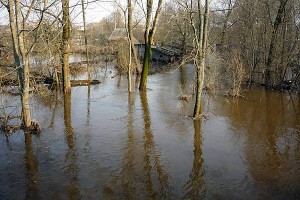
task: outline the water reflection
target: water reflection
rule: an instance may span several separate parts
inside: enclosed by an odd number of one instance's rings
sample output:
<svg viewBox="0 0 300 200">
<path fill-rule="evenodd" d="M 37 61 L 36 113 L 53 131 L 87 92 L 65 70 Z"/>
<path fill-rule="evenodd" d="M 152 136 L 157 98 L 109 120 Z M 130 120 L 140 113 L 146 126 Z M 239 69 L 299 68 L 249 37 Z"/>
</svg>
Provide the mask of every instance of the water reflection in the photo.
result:
<svg viewBox="0 0 300 200">
<path fill-rule="evenodd" d="M 144 159 L 144 169 L 147 177 L 146 180 L 146 189 L 148 193 L 149 196 L 153 198 L 162 198 L 166 197 L 168 190 L 169 185 L 168 180 L 168 176 L 164 169 L 164 168 L 160 161 L 160 157 L 158 153 L 155 149 L 155 147 L 153 135 L 151 128 L 151 121 L 146 91 L 142 91 L 144 92 L 140 92 L 140 97 L 143 111 L 144 129 L 144 154 L 145 152 Z M 155 169 L 158 177 L 158 185 L 153 185 L 152 176 L 152 169 Z M 158 187 L 159 193 L 157 194 L 153 188 Z"/>
<path fill-rule="evenodd" d="M 0 199 L 41 199 L 45 198 L 74 199 L 192 199 L 297 199 L 300 194 L 300 132 L 300 100 L 295 96 L 261 89 L 248 91 L 245 98 L 224 100 L 223 96 L 214 96 L 204 95 L 203 108 L 208 120 L 194 122 L 184 116 L 192 113 L 193 101 L 186 102 L 178 100 L 179 89 L 178 83 L 182 84 L 182 90 L 189 90 L 194 74 L 193 68 L 183 68 L 167 74 L 156 74 L 149 76 L 150 91 L 146 92 L 128 94 L 126 78 L 109 78 L 97 86 L 72 88 L 72 103 L 70 95 L 63 97 L 61 93 L 43 94 L 45 95 L 32 94 L 35 113 L 43 129 L 39 139 L 31 141 L 35 136 L 25 137 L 25 144 L 23 134 L 12 134 L 9 138 L 9 144 L 5 145 L 5 136 L 0 142 Z M 99 77 L 106 71 L 98 69 Z M 6 96 L 9 100 L 14 101 L 14 97 Z"/>
<path fill-rule="evenodd" d="M 179 69 L 179 80 L 180 88 L 182 92 L 185 92 L 187 85 L 186 69 L 184 66 L 181 66 Z"/>
<path fill-rule="evenodd" d="M 91 107 L 91 88 L 89 84 L 87 94 L 87 109 L 86 114 L 85 135 L 85 140 L 86 140 L 85 144 L 85 148 L 84 148 L 86 153 L 86 157 L 89 156 L 90 156 L 91 146 L 90 148 L 91 144 L 90 146 L 92 135 L 91 137 L 90 124 Z"/>
<path fill-rule="evenodd" d="M 87 119 L 87 123 L 85 124 L 89 125 L 90 121 L 90 111 L 91 97 L 91 88 L 90 87 L 92 86 L 88 85 L 87 100 L 87 114 L 86 112 Z"/>
<path fill-rule="evenodd" d="M 255 183 L 255 186 L 260 188 L 263 191 L 261 195 L 265 198 L 270 198 L 274 196 L 281 198 L 285 197 L 283 192 L 293 193 L 300 188 L 299 176 L 289 176 L 292 174 L 300 174 L 299 155 L 299 126 L 295 125 L 295 119 L 299 125 L 299 106 L 293 106 L 290 97 L 281 92 L 268 92 L 261 90 L 255 90 L 249 92 L 248 96 L 251 98 L 247 100 L 243 99 L 230 102 L 228 105 L 222 108 L 218 107 L 220 113 L 229 118 L 237 138 L 245 137 L 245 145 L 243 148 L 248 165 L 248 170 Z M 258 95 L 260 98 L 256 99 Z"/>
<path fill-rule="evenodd" d="M 67 152 L 66 152 L 65 156 L 66 170 L 65 168 L 66 177 L 70 178 L 70 179 L 67 183 L 67 188 L 69 199 L 80 199 L 80 190 L 78 180 L 78 173 L 79 171 L 77 161 L 78 158 L 75 146 L 76 140 L 72 126 L 71 113 L 71 94 L 69 93 L 65 93 L 64 96 L 64 118 L 65 130 L 66 142 L 68 146 Z"/>
<path fill-rule="evenodd" d="M 38 173 L 38 161 L 33 150 L 32 143 L 32 138 L 31 134 L 27 133 L 25 133 L 25 156 L 24 161 L 25 159 L 26 179 L 27 179 L 26 186 L 26 198 L 24 199 L 40 199 L 40 189 Z"/>
<path fill-rule="evenodd" d="M 58 91 L 55 91 L 54 106 L 52 109 L 52 113 L 51 122 L 49 128 L 53 127 L 54 125 L 56 114 L 58 107 L 58 101 L 59 103 L 58 94 L 59 96 Z M 52 106 L 50 104 L 50 110 Z M 53 99 L 52 100 L 53 102 Z"/>
<path fill-rule="evenodd" d="M 129 92 L 128 97 L 128 112 L 127 133 L 127 138 L 124 156 L 123 160 L 122 173 L 122 187 L 123 193 L 125 198 L 130 199 L 131 199 L 137 196 L 139 191 L 138 191 L 136 187 L 135 180 L 136 174 L 134 173 L 138 170 L 136 168 L 137 156 L 135 155 L 138 151 L 137 147 L 136 134 L 134 131 L 134 103 L 135 103 L 133 94 Z"/>
<path fill-rule="evenodd" d="M 193 153 L 194 151 L 194 157 L 193 166 L 191 171 L 189 175 L 189 179 L 185 186 L 184 186 L 186 191 L 185 194 L 184 198 L 187 199 L 203 199 L 205 196 L 205 191 L 206 193 L 205 186 L 205 175 L 204 164 L 204 160 L 202 156 L 202 143 L 203 141 L 201 127 L 201 120 L 194 120 L 194 148 Z"/>
</svg>

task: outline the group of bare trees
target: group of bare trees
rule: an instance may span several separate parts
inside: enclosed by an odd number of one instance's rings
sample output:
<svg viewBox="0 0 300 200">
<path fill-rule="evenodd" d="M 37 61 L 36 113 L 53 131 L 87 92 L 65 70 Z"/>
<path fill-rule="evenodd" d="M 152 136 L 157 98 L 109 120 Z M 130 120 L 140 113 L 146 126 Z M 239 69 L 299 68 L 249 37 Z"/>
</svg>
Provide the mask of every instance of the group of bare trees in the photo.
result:
<svg viewBox="0 0 300 200">
<path fill-rule="evenodd" d="M 204 81 L 205 73 L 205 63 L 208 43 L 209 17 L 209 10 L 210 12 L 209 4 L 209 0 L 206 0 L 203 6 L 201 0 L 194 1 L 192 0 L 191 1 L 187 1 L 177 2 L 178 4 L 184 12 L 185 16 L 183 28 L 180 24 L 178 27 L 183 38 L 182 40 L 183 52 L 186 51 L 186 41 L 188 33 L 188 26 L 192 29 L 193 34 L 192 35 L 193 44 L 195 51 L 193 58 L 197 73 L 196 83 L 196 99 L 194 112 L 193 117 L 198 120 L 201 115 L 201 99 Z M 153 0 L 147 0 L 146 5 L 145 18 L 144 41 L 145 47 L 143 59 L 143 65 L 140 83 L 139 90 L 143 91 L 147 89 L 147 81 L 148 73 L 150 65 L 151 53 L 151 49 L 154 42 L 154 37 L 159 25 L 159 19 L 162 11 L 163 5 L 163 0 L 158 0 L 157 6 L 154 13 L 153 11 Z M 128 20 L 129 40 L 132 33 L 130 33 L 131 27 L 129 22 L 132 21 L 131 17 L 132 15 L 131 4 L 130 0 L 129 0 L 128 7 Z M 129 91 L 131 91 L 131 86 L 129 85 Z M 194 9 L 195 4 L 197 9 Z M 155 17 L 152 17 L 153 12 Z M 130 74 L 129 77 L 129 83 L 130 83 Z M 130 73 L 130 67 L 129 69 L 129 75 Z"/>
<path fill-rule="evenodd" d="M 142 64 L 142 69 L 139 90 L 143 91 L 147 89 L 147 80 L 151 57 L 151 49 L 155 42 L 175 46 L 181 49 L 183 59 L 188 58 L 194 63 L 196 70 L 196 90 L 195 107 L 193 117 L 198 119 L 201 115 L 201 98 L 206 79 L 205 75 L 209 70 L 206 56 L 212 52 L 216 52 L 223 61 L 225 69 L 220 68 L 220 80 L 230 77 L 233 95 L 238 97 L 243 83 L 250 85 L 254 83 L 262 84 L 269 88 L 282 88 L 283 85 L 300 89 L 300 3 L 296 0 L 266 0 L 262 1 L 256 0 L 220 0 L 212 3 L 208 0 L 172 0 L 165 2 L 161 0 L 138 0 L 133 2 L 128 0 L 124 11 L 124 22 L 120 21 L 122 15 L 113 14 L 120 20 L 113 22 L 106 18 L 100 23 L 103 30 L 96 34 L 105 33 L 104 27 L 114 22 L 114 27 L 122 25 L 126 29 L 128 41 L 128 60 L 127 64 L 128 78 L 128 91 L 132 93 L 131 74 L 138 63 L 133 41 L 133 28 L 138 26 L 143 29 L 144 33 L 143 37 L 145 49 Z M 1 5 L 7 9 L 13 49 L 15 66 L 18 71 L 22 108 L 22 120 L 25 128 L 29 129 L 32 124 L 29 105 L 30 54 L 35 51 L 43 52 L 47 49 L 50 56 L 59 52 L 62 71 L 62 80 L 63 90 L 66 94 L 71 92 L 69 57 L 72 36 L 71 31 L 70 9 L 69 0 L 36 1 L 8 0 L 1 0 Z M 82 6 L 84 30 L 84 42 L 87 61 L 89 60 L 88 38 L 89 30 L 85 15 L 85 0 L 77 4 Z M 142 10 L 144 17 L 135 20 L 134 15 L 135 10 Z M 90 71 L 89 62 L 87 62 L 88 79 L 90 79 Z M 229 72 L 230 76 L 224 75 Z M 58 27 L 60 31 L 55 31 Z"/>
<path fill-rule="evenodd" d="M 18 71 L 19 90 L 21 99 L 22 111 L 22 125 L 25 130 L 32 131 L 39 129 L 37 124 L 31 120 L 29 92 L 30 88 L 30 57 L 39 40 L 45 36 L 45 30 L 40 30 L 43 26 L 45 15 L 49 15 L 53 17 L 52 26 L 57 20 L 61 22 L 62 31 L 58 33 L 56 37 L 61 36 L 61 49 L 62 51 L 61 60 L 63 75 L 63 88 L 64 92 L 69 93 L 71 90 L 69 66 L 69 57 L 71 32 L 71 26 L 69 10 L 69 0 L 64 0 L 61 2 L 63 15 L 62 19 L 58 19 L 60 14 L 51 13 L 51 9 L 60 3 L 56 1 L 49 2 L 45 1 L 36 1 L 34 0 L 28 3 L 18 0 L 7 0 L 0 3 L 7 9 L 9 16 L 9 23 L 12 41 L 14 56 L 14 63 L 15 67 Z M 29 20 L 32 22 L 28 25 Z M 33 19 L 36 19 L 33 24 Z"/>
<path fill-rule="evenodd" d="M 239 51 L 243 62 L 248 71 L 247 79 L 249 84 L 258 83 L 265 85 L 268 88 L 281 88 L 288 83 L 290 87 L 300 88 L 298 82 L 300 69 L 299 64 L 299 54 L 300 50 L 299 35 L 299 30 L 300 26 L 299 21 L 300 17 L 299 12 L 299 2 L 292 0 L 260 1 L 238 0 L 227 2 L 226 7 L 230 10 L 225 12 L 225 16 L 219 20 L 226 24 L 227 28 L 222 30 L 222 35 L 226 35 L 221 42 L 223 48 L 222 53 L 226 52 Z"/>
</svg>

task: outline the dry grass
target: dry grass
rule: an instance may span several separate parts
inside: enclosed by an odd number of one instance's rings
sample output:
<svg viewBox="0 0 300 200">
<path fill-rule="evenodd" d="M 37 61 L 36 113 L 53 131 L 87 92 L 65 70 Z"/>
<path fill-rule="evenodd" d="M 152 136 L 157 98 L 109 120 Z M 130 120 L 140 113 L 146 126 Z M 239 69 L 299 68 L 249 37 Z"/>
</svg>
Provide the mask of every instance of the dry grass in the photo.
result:
<svg viewBox="0 0 300 200">
<path fill-rule="evenodd" d="M 235 50 L 231 52 L 230 57 L 227 68 L 226 73 L 226 77 L 230 87 L 230 89 L 226 91 L 225 95 L 228 97 L 243 97 L 242 93 L 241 95 L 242 89 L 242 85 L 247 76 L 247 71 L 242 59 L 241 56 L 240 52 L 236 50 Z"/>
</svg>

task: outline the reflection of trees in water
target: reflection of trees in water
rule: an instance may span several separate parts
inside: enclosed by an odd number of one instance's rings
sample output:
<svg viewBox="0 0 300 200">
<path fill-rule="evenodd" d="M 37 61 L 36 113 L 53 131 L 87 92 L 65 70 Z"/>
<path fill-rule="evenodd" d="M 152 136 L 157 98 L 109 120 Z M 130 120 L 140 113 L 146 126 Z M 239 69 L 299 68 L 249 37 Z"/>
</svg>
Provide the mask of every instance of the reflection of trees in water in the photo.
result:
<svg viewBox="0 0 300 200">
<path fill-rule="evenodd" d="M 179 82 L 182 92 L 187 92 L 185 91 L 187 86 L 186 83 L 187 85 L 186 81 L 187 83 L 186 76 L 186 69 L 185 67 L 187 66 L 181 66 L 179 69 L 180 73 L 179 71 Z"/>
<path fill-rule="evenodd" d="M 144 169 L 147 177 L 146 184 L 146 188 L 150 197 L 158 198 L 156 193 L 153 188 L 154 186 L 152 180 L 152 169 L 155 168 L 158 175 L 158 179 L 159 195 L 160 198 L 166 197 L 169 187 L 168 181 L 168 177 L 162 165 L 161 165 L 159 156 L 156 152 L 154 148 L 155 143 L 154 145 L 153 134 L 151 128 L 151 121 L 148 102 L 147 98 L 147 94 L 144 90 L 144 92 L 140 92 L 140 95 L 143 112 L 144 128 L 145 135 L 144 136 L 144 154 L 145 152 L 144 158 L 145 162 L 144 163 Z M 154 163 L 152 164 L 151 162 L 153 159 Z"/>
<path fill-rule="evenodd" d="M 167 193 L 169 189 L 168 177 L 160 161 L 160 157 L 155 149 L 155 145 L 151 128 L 151 121 L 146 93 L 140 93 L 143 114 L 144 126 L 143 144 L 140 143 L 141 140 L 140 135 L 135 133 L 134 126 L 134 107 L 135 103 L 133 94 L 129 94 L 128 99 L 128 111 L 127 134 L 127 141 L 124 149 L 124 153 L 122 169 L 120 177 L 122 188 L 122 194 L 124 197 L 129 199 L 141 197 L 142 198 L 146 197 L 159 199 L 167 197 Z"/>
<path fill-rule="evenodd" d="M 68 148 L 67 152 L 65 156 L 65 161 L 67 165 L 66 171 L 65 171 L 67 175 L 70 179 L 67 183 L 67 188 L 69 195 L 69 199 L 80 199 L 80 190 L 78 182 L 78 170 L 79 172 L 77 161 L 77 153 L 75 149 L 75 143 L 76 139 L 74 135 L 74 131 L 72 127 L 71 120 L 71 94 L 66 93 L 64 96 L 64 118 L 65 128 L 66 142 L 68 146 Z"/>
<path fill-rule="evenodd" d="M 91 102 L 90 98 L 91 94 L 91 90 L 90 85 L 88 85 L 87 98 L 87 120 L 86 124 L 89 125 L 90 121 L 90 106 Z"/>
<path fill-rule="evenodd" d="M 295 123 L 294 118 L 299 119 L 298 113 L 300 109 L 290 105 L 291 101 L 287 94 L 278 92 L 255 90 L 251 95 L 261 99 L 253 100 L 248 100 L 242 99 L 231 101 L 224 107 L 219 107 L 219 112 L 230 119 L 231 125 L 235 130 L 234 133 L 237 138 L 241 136 L 245 136 L 245 143 L 244 150 L 245 156 L 248 162 L 248 169 L 257 186 L 267 188 L 276 194 L 283 195 L 282 191 L 292 191 L 300 187 L 300 185 L 294 184 L 300 181 L 300 177 L 292 174 L 300 174 L 299 160 L 300 149 L 296 147 L 299 146 L 299 132 L 295 131 L 300 124 L 299 120 Z"/>
<path fill-rule="evenodd" d="M 87 105 L 86 120 L 86 124 L 85 137 L 86 141 L 85 145 L 85 149 L 89 151 L 91 150 L 90 144 L 91 140 L 90 123 L 90 115 L 91 99 L 91 90 L 90 86 L 88 86 L 87 97 Z"/>
<path fill-rule="evenodd" d="M 24 199 L 40 199 L 40 189 L 38 173 L 38 161 L 34 153 L 32 145 L 32 141 L 31 134 L 27 133 L 25 133 L 25 157 L 26 177 L 27 181 L 26 186 L 26 198 Z"/>
<path fill-rule="evenodd" d="M 50 120 L 50 123 L 49 128 L 53 128 L 54 126 L 56 115 L 60 110 L 63 106 L 63 99 L 62 101 L 63 96 L 62 95 L 59 91 L 56 90 L 54 91 L 44 93 L 34 94 L 34 99 L 36 104 L 37 103 L 42 106 L 49 109 L 51 114 L 51 116 L 49 116 Z"/>
<path fill-rule="evenodd" d="M 59 98 L 58 97 L 58 91 L 56 91 L 55 96 L 54 107 L 53 105 L 52 114 L 50 127 L 53 127 L 54 123 L 54 121 L 57 109 L 58 109 Z M 50 108 L 52 107 L 51 105 Z M 53 102 L 53 99 L 52 100 Z"/>
<path fill-rule="evenodd" d="M 43 106 L 50 109 L 51 110 L 53 110 L 55 107 L 60 106 L 62 107 L 63 106 L 62 95 L 59 91 L 56 90 L 54 91 L 43 93 L 35 94 L 34 97 L 36 98 L 34 98 L 37 102 L 38 103 Z"/>
<path fill-rule="evenodd" d="M 204 168 L 204 161 L 202 155 L 202 141 L 203 143 L 201 128 L 201 121 L 199 120 L 194 120 L 194 158 L 193 165 L 192 169 L 190 173 L 188 182 L 184 185 L 185 189 L 185 193 L 184 198 L 187 199 L 203 199 L 205 196 L 205 182 L 204 177 L 205 173 Z"/>
<path fill-rule="evenodd" d="M 177 133 L 181 138 L 188 137 L 187 132 L 188 134 L 189 127 L 185 120 L 182 116 L 188 116 L 192 110 L 193 105 L 191 103 L 192 99 L 190 98 L 187 100 L 180 100 L 180 95 L 190 95 L 189 91 L 193 75 L 194 69 L 188 66 L 182 66 L 172 72 L 172 75 L 168 74 L 161 75 L 162 77 L 159 81 L 160 85 L 166 85 L 160 89 L 158 89 L 154 92 L 156 97 L 156 98 L 150 102 L 158 108 L 157 113 L 162 116 L 162 118 L 168 126 L 168 129 L 173 131 Z"/>
<path fill-rule="evenodd" d="M 128 117 L 127 132 L 127 136 L 128 138 L 126 144 L 126 150 L 123 161 L 124 161 L 122 168 L 122 186 L 124 197 L 130 199 L 136 196 L 137 194 L 137 187 L 135 181 L 134 181 L 136 176 L 134 172 L 136 171 L 135 160 L 135 151 L 137 147 L 136 148 L 135 139 L 135 135 L 133 126 L 134 118 L 133 120 L 134 111 L 133 113 L 134 107 L 134 97 L 132 93 L 128 93 Z"/>
<path fill-rule="evenodd" d="M 120 88 L 121 86 L 121 82 L 122 76 L 120 75 L 118 75 L 117 86 L 117 88 Z"/>
</svg>

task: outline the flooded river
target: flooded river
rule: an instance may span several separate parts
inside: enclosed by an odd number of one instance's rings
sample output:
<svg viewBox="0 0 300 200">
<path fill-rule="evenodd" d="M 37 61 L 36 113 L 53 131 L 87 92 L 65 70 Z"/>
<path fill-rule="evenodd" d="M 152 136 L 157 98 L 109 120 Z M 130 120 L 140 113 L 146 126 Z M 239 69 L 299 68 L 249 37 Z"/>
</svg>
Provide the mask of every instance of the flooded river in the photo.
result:
<svg viewBox="0 0 300 200">
<path fill-rule="evenodd" d="M 205 119 L 194 121 L 187 117 L 192 114 L 194 101 L 192 96 L 188 101 L 178 100 L 180 93 L 191 94 L 194 71 L 192 65 L 184 68 L 149 76 L 147 93 L 141 93 L 137 91 L 128 95 L 126 77 L 113 77 L 114 73 L 111 69 L 98 71 L 97 78 L 104 80 L 103 84 L 87 87 L 72 87 L 72 95 L 64 98 L 58 93 L 32 94 L 31 99 L 32 116 L 42 126 L 42 132 L 39 136 L 33 135 L 24 136 L 23 132 L 16 132 L 7 138 L 0 132 L 0 199 L 300 199 L 300 100 L 296 96 L 273 91 L 266 92 L 262 89 L 253 89 L 245 92 L 246 98 L 234 99 L 225 99 L 223 95 L 204 95 L 203 103 Z M 13 106 L 18 105 L 19 96 L 2 95 L 2 104 Z"/>
</svg>

